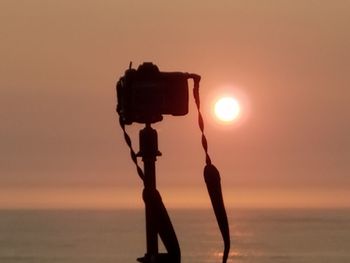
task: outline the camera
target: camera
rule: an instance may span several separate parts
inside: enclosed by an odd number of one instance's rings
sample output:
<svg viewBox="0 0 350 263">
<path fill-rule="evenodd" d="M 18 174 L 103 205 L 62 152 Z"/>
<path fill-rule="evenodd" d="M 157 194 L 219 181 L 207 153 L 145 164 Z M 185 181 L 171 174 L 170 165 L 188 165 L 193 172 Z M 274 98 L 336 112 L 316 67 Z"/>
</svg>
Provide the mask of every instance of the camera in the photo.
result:
<svg viewBox="0 0 350 263">
<path fill-rule="evenodd" d="M 124 124 L 132 124 L 133 122 L 151 124 L 162 120 L 164 115 L 182 116 L 188 114 L 188 85 L 187 81 L 189 77 L 189 73 L 173 72 L 161 72 L 156 65 L 146 62 L 139 66 L 136 71 L 130 67 L 120 79 L 117 83 L 117 110 Z"/>
</svg>

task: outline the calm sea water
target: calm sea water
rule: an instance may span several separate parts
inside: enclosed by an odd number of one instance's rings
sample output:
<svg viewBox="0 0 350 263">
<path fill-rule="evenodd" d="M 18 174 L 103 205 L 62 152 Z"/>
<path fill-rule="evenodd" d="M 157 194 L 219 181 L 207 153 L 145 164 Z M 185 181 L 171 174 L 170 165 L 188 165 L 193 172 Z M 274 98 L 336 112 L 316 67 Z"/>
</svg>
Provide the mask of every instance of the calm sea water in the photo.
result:
<svg viewBox="0 0 350 263">
<path fill-rule="evenodd" d="M 144 216 L 143 210 L 87 211 L 30 211 L 0 211 L 0 262 L 9 263 L 110 263 L 135 262 L 137 257 L 143 256 L 145 249 Z M 350 210 L 240 210 L 229 210 L 229 220 L 231 225 L 232 245 L 232 250 L 229 262 L 240 263 L 265 263 L 269 262 L 282 263 L 350 263 Z M 217 226 L 211 210 L 169 210 L 182 250 L 182 262 L 186 263 L 220 262 L 222 244 Z"/>
</svg>

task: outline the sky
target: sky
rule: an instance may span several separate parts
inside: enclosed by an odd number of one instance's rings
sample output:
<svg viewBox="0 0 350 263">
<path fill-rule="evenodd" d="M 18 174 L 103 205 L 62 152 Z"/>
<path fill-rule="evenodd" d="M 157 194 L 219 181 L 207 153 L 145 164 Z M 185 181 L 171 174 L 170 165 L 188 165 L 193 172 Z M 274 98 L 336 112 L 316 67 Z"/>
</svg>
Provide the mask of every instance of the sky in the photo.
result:
<svg viewBox="0 0 350 263">
<path fill-rule="evenodd" d="M 228 207 L 346 207 L 350 201 L 350 74 L 350 30 L 350 1 L 257 1 L 230 0 L 209 1 L 111 0 L 97 1 L 39 0 L 23 1 L 1 0 L 0 8 L 0 208 L 126 208 L 143 207 L 141 196 L 142 184 L 137 175 L 117 121 L 115 83 L 124 73 L 131 60 L 135 68 L 144 61 L 156 63 L 162 71 L 179 71 L 196 73 L 202 76 L 200 92 L 210 155 L 221 174 L 225 201 Z M 201 145 L 194 100 L 190 96 L 190 113 L 182 117 L 166 116 L 162 122 L 155 125 L 159 136 L 159 148 L 163 155 L 157 159 L 157 184 L 167 207 L 210 207 L 203 178 L 204 154 Z M 229 125 L 220 124 L 213 116 L 213 102 L 223 94 L 232 94 L 241 102 L 240 120 Z M 138 133 L 142 125 L 135 124 L 128 127 L 136 151 L 138 148 Z"/>
</svg>

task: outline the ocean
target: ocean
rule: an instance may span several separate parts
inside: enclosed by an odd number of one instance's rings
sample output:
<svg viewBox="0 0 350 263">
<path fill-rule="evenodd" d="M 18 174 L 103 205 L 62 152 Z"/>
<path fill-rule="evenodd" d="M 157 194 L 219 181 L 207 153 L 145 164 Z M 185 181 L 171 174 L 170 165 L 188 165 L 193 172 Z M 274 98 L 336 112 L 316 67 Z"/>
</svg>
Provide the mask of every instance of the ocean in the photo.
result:
<svg viewBox="0 0 350 263">
<path fill-rule="evenodd" d="M 80 210 L 0 210 L 0 263 L 113 263 L 136 262 L 136 258 L 144 255 L 145 249 L 144 210 L 133 210 L 88 211 Z M 229 262 L 237 263 L 350 263 L 350 209 L 336 210 L 256 209 L 232 209 L 228 211 L 231 230 L 232 247 Z M 183 263 L 221 263 L 222 243 L 212 210 L 186 210 L 175 209 L 169 210 L 180 244 Z"/>
</svg>

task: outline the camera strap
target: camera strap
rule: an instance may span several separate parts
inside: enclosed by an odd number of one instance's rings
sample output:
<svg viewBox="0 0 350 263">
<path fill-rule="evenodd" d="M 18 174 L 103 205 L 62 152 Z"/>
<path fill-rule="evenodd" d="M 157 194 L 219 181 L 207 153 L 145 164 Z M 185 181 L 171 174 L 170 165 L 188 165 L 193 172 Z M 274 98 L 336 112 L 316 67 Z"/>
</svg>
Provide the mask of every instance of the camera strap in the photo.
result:
<svg viewBox="0 0 350 263">
<path fill-rule="evenodd" d="M 207 188 L 211 201 L 212 205 L 217 221 L 219 227 L 221 232 L 224 243 L 224 248 L 222 262 L 226 263 L 228 258 L 230 247 L 230 234 L 228 221 L 226 212 L 223 200 L 222 192 L 220 180 L 220 175 L 218 170 L 212 163 L 210 157 L 208 153 L 208 143 L 206 137 L 204 133 L 204 123 L 202 115 L 200 109 L 200 105 L 199 88 L 200 76 L 191 74 L 191 78 L 193 78 L 194 84 L 193 94 L 195 101 L 198 113 L 198 123 L 201 133 L 201 140 L 202 144 L 205 154 L 205 159 L 206 165 L 204 169 L 204 177 Z"/>
<path fill-rule="evenodd" d="M 135 165 L 136 166 L 137 172 L 141 180 L 144 181 L 144 175 L 143 171 L 139 165 L 137 160 L 137 156 L 132 146 L 131 138 L 130 137 L 126 131 L 125 124 L 123 121 L 121 116 L 119 116 L 119 123 L 122 129 L 124 136 L 125 141 L 129 148 L 131 158 Z"/>
</svg>

